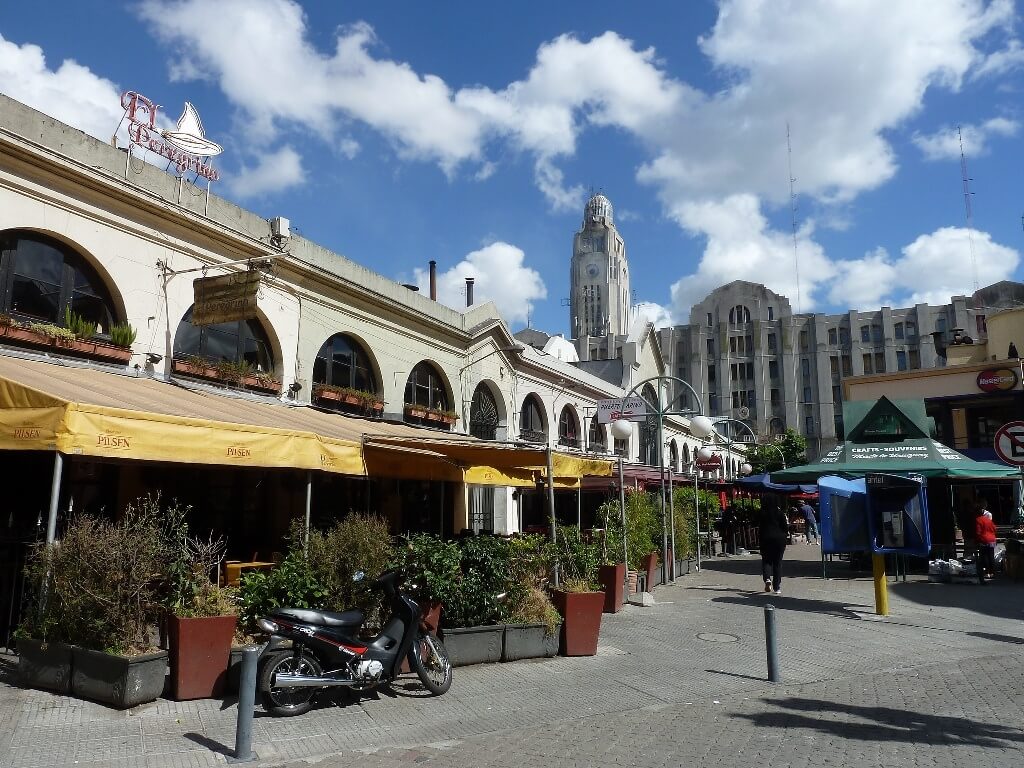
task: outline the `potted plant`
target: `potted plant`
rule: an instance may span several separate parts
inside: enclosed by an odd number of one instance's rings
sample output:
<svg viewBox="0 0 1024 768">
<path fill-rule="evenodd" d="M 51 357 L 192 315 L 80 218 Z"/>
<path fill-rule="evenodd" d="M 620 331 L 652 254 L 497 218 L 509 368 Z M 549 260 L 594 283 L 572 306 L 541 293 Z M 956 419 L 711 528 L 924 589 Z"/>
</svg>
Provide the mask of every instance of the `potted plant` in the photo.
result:
<svg viewBox="0 0 1024 768">
<path fill-rule="evenodd" d="M 650 556 L 655 553 L 655 536 L 660 537 L 660 522 L 653 494 L 638 490 L 629 490 L 625 493 L 626 547 L 630 569 L 629 580 L 632 585 L 631 590 L 636 591 L 637 580 L 636 571 L 648 573 L 648 590 L 654 585 L 650 577 Z"/>
<path fill-rule="evenodd" d="M 551 569 L 553 550 L 546 537 L 539 535 L 530 535 L 511 539 L 510 578 L 507 603 L 509 623 L 505 625 L 502 661 L 514 661 L 519 659 L 554 656 L 558 652 L 561 618 L 551 599 L 543 588 Z"/>
<path fill-rule="evenodd" d="M 430 632 L 435 632 L 439 629 L 445 604 L 452 605 L 457 598 L 461 573 L 461 550 L 457 544 L 444 541 L 432 534 L 420 533 L 409 537 L 398 555 L 398 565 L 402 568 L 408 579 L 408 592 L 419 603 L 421 611 L 421 621 Z"/>
<path fill-rule="evenodd" d="M 558 527 L 555 546 L 557 562 L 561 578 L 560 588 L 553 591 L 553 602 L 563 619 L 561 642 L 561 650 L 564 655 L 571 656 L 592 655 L 596 654 L 605 594 L 598 589 L 597 574 L 600 557 L 597 545 L 584 541 L 578 529 L 572 526 Z"/>
<path fill-rule="evenodd" d="M 405 404 L 404 409 L 404 413 L 407 418 L 412 418 L 425 419 L 428 411 L 427 407 L 412 403 L 410 404 Z"/>
<path fill-rule="evenodd" d="M 225 551 L 225 540 L 211 537 L 205 540 L 190 535 L 186 519 L 188 510 L 175 505 L 166 511 L 164 518 L 164 536 L 167 558 L 166 597 L 172 692 L 176 701 L 219 697 L 224 693 L 231 646 L 237 620 L 235 604 L 228 590 L 221 589 L 210 577 L 219 566 Z"/>
<path fill-rule="evenodd" d="M 72 646 L 71 693 L 124 709 L 155 699 L 162 693 L 167 665 L 167 653 L 154 648 L 153 629 L 157 621 L 158 592 L 164 553 L 159 522 L 159 506 L 149 497 L 129 505 L 117 521 L 84 513 L 71 518 L 58 546 L 41 544 L 31 551 L 25 575 L 40 586 L 28 615 L 35 615 L 32 625 L 22 627 L 31 635 L 33 628 L 41 628 L 47 635 L 42 640 L 54 640 Z"/>
<path fill-rule="evenodd" d="M 507 592 L 509 581 L 509 564 L 510 546 L 508 540 L 494 536 L 474 536 L 459 541 L 461 571 L 457 588 L 449 601 L 445 602 L 442 624 L 442 638 L 453 664 L 457 666 L 488 662 L 497 662 L 501 659 L 504 636 L 503 620 L 506 612 L 503 597 Z"/>
<path fill-rule="evenodd" d="M 601 538 L 601 564 L 598 571 L 598 580 L 605 594 L 605 602 L 603 610 L 606 613 L 617 613 L 622 609 L 626 577 L 626 568 L 623 531 L 618 500 L 608 500 L 598 510 L 598 519 L 602 521 L 604 526 Z"/>
</svg>

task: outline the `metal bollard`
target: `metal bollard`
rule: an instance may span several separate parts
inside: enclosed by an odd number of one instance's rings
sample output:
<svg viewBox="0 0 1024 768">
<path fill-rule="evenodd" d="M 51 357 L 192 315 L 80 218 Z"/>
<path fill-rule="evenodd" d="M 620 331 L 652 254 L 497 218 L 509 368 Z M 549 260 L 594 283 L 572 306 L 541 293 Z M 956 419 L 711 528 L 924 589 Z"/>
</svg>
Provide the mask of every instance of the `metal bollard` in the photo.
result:
<svg viewBox="0 0 1024 768">
<path fill-rule="evenodd" d="M 255 696 L 257 669 L 257 662 L 259 654 L 259 647 L 250 646 L 243 649 L 241 675 L 239 687 L 238 710 L 234 756 L 227 757 L 227 763 L 239 763 L 255 761 L 258 757 L 252 749 L 252 737 L 255 701 Z"/>
<path fill-rule="evenodd" d="M 771 682 L 780 682 L 777 641 L 775 617 L 776 611 L 774 605 L 768 604 L 764 608 L 764 613 L 766 644 L 768 679 Z"/>
</svg>

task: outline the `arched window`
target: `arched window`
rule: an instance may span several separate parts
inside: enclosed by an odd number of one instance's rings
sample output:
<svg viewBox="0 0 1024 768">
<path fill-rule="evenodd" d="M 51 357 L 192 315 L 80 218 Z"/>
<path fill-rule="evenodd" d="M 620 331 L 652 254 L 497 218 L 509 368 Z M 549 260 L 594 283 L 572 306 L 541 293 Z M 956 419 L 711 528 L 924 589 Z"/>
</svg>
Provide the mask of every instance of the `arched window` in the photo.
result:
<svg viewBox="0 0 1024 768">
<path fill-rule="evenodd" d="M 672 441 L 669 446 L 669 453 L 670 467 L 673 472 L 678 472 L 678 451 L 676 442 Z"/>
<path fill-rule="evenodd" d="M 266 373 L 272 373 L 275 367 L 270 340 L 258 319 L 236 321 L 204 326 L 194 326 L 191 322 L 193 309 L 189 308 L 175 332 L 174 357 L 195 356 L 213 363 L 225 361 L 231 363 L 245 362 L 255 370 Z"/>
<path fill-rule="evenodd" d="M 639 462 L 651 466 L 658 466 L 660 453 L 657 443 L 657 415 L 650 415 L 659 409 L 659 400 L 656 392 L 651 385 L 645 385 L 641 392 L 641 396 L 648 404 L 648 418 L 640 424 L 639 433 Z"/>
<path fill-rule="evenodd" d="M 520 415 L 520 438 L 525 441 L 542 443 L 547 442 L 547 433 L 542 404 L 539 398 L 532 393 L 524 400 Z"/>
<path fill-rule="evenodd" d="M 730 324 L 742 324 L 750 322 L 750 316 L 749 309 L 742 305 L 736 305 L 730 309 L 729 318 Z"/>
<path fill-rule="evenodd" d="M 499 415 L 496 402 L 493 395 L 488 387 L 481 383 L 476 388 L 471 405 L 470 418 L 470 434 L 480 439 L 491 440 L 496 439 L 496 434 L 499 423 Z"/>
<path fill-rule="evenodd" d="M 579 427 L 575 412 L 571 406 L 567 405 L 562 408 L 559 420 L 559 444 L 571 447 L 579 447 Z"/>
<path fill-rule="evenodd" d="M 771 435 L 783 435 L 785 432 L 785 425 L 784 420 L 778 417 L 773 417 L 770 422 L 769 429 Z"/>
<path fill-rule="evenodd" d="M 684 467 L 690 464 L 690 453 L 688 445 L 684 443 L 683 448 L 683 459 L 682 459 Z"/>
<path fill-rule="evenodd" d="M 443 378 L 439 371 L 431 363 L 421 362 L 414 367 L 407 380 L 404 402 L 407 405 L 418 405 L 423 407 L 446 411 L 449 409 L 449 402 Z"/>
<path fill-rule="evenodd" d="M 336 334 L 326 341 L 317 354 L 314 362 L 313 379 L 314 384 L 324 384 L 336 387 L 356 390 L 376 395 L 381 390 L 376 382 L 368 353 L 358 341 L 346 334 Z"/>
<path fill-rule="evenodd" d="M 605 426 L 599 422 L 596 413 L 592 418 L 590 423 L 588 435 L 588 451 L 596 453 L 603 453 L 607 451 L 607 440 Z"/>
<path fill-rule="evenodd" d="M 104 336 L 118 319 L 111 296 L 99 274 L 83 257 L 61 242 L 41 234 L 20 230 L 0 232 L 0 313 L 63 325 L 68 310 L 96 324 L 98 333 Z"/>
</svg>

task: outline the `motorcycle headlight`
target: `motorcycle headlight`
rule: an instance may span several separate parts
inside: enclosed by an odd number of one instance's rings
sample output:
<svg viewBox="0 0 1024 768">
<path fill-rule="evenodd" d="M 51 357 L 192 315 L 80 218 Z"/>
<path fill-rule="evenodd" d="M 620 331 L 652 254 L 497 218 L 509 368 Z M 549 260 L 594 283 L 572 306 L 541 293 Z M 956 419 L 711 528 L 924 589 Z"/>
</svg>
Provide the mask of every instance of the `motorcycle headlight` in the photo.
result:
<svg viewBox="0 0 1024 768">
<path fill-rule="evenodd" d="M 274 622 L 265 618 L 258 618 L 256 624 L 264 631 L 270 633 L 276 633 L 280 627 Z"/>
</svg>

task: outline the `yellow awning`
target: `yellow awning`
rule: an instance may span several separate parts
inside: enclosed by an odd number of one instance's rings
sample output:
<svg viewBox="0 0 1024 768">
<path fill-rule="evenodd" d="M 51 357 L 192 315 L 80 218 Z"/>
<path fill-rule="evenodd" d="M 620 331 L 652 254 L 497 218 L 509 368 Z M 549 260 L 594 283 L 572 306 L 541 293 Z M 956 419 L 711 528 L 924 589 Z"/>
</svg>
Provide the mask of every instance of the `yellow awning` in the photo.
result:
<svg viewBox="0 0 1024 768">
<path fill-rule="evenodd" d="M 488 485 L 533 486 L 538 477 L 546 477 L 546 449 L 498 443 L 399 424 L 360 419 L 314 409 L 220 395 L 145 377 L 124 376 L 97 370 L 0 356 L 0 450 L 45 450 L 110 459 L 320 470 L 333 473 L 453 481 Z M 611 462 L 553 452 L 554 482 L 558 487 L 576 487 L 583 475 L 610 476 Z"/>
</svg>

